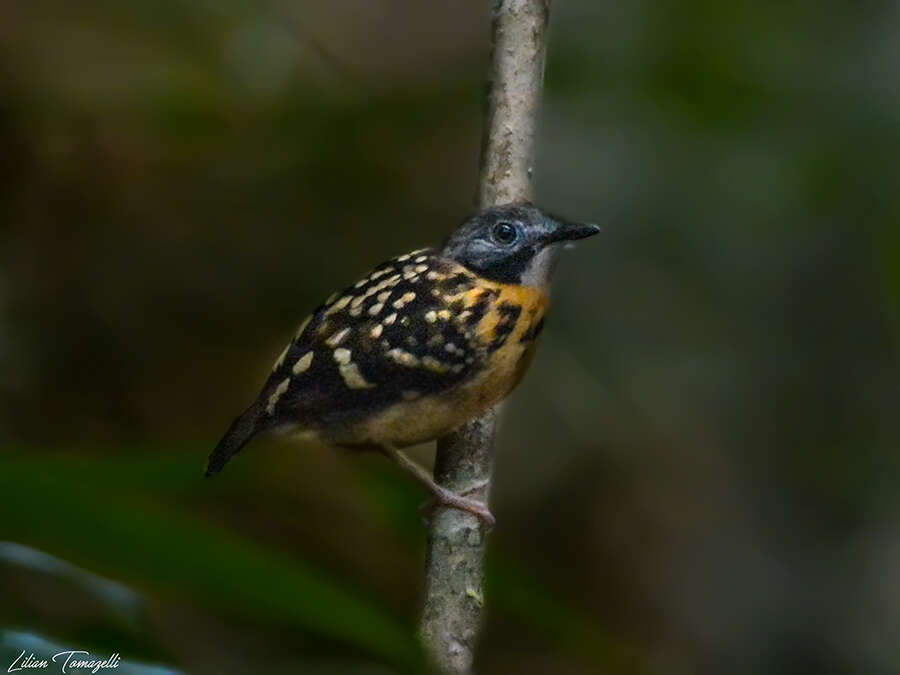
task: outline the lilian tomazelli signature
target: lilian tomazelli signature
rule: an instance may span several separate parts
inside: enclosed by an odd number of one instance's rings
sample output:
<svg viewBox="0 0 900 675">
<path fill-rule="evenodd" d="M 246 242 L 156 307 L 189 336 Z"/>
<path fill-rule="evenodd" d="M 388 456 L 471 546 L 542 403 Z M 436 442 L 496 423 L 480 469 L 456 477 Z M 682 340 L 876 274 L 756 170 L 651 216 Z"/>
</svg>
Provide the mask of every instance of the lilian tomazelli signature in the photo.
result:
<svg viewBox="0 0 900 675">
<path fill-rule="evenodd" d="M 103 669 L 115 669 L 119 667 L 121 660 L 119 654 L 115 653 L 103 660 L 91 658 L 90 652 L 82 650 L 60 651 L 52 656 L 51 661 L 61 667 L 61 673 L 71 673 L 77 671 L 96 673 Z M 27 655 L 24 649 L 9 667 L 7 672 L 12 673 L 27 670 L 37 670 L 50 668 L 50 664 L 47 660 L 36 658 L 33 652 Z"/>
</svg>

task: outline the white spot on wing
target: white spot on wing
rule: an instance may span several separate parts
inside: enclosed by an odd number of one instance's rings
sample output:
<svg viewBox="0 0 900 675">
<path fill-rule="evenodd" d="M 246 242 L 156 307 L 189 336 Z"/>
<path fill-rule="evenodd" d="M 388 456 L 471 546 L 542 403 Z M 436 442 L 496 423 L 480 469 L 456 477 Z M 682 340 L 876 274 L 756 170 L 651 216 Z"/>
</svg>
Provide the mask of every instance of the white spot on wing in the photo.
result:
<svg viewBox="0 0 900 675">
<path fill-rule="evenodd" d="M 290 342 L 285 348 L 273 366 L 272 370 L 274 371 L 279 369 L 282 365 L 290 348 L 293 345 Z"/>
<path fill-rule="evenodd" d="M 292 369 L 293 375 L 299 375 L 309 369 L 313 360 L 314 355 L 314 351 L 309 351 L 296 362 Z"/>
<path fill-rule="evenodd" d="M 419 359 L 414 355 L 404 350 L 397 348 L 393 348 L 385 354 L 399 364 L 408 367 L 414 367 L 419 365 Z"/>
<path fill-rule="evenodd" d="M 414 300 L 417 295 L 411 291 L 406 293 L 397 300 L 391 305 L 396 309 L 400 309 L 408 303 Z"/>
<path fill-rule="evenodd" d="M 331 347 L 335 347 L 341 343 L 345 338 L 350 331 L 349 326 L 337 332 L 331 336 L 326 340 L 326 344 Z"/>
<path fill-rule="evenodd" d="M 290 384 L 290 378 L 285 378 L 278 386 L 274 392 L 269 397 L 266 410 L 267 414 L 272 415 L 276 405 L 281 396 L 286 392 Z"/>
<path fill-rule="evenodd" d="M 343 296 L 332 305 L 326 310 L 325 315 L 326 316 L 330 315 L 339 311 L 346 307 L 351 301 L 354 298 L 351 296 Z"/>
<path fill-rule="evenodd" d="M 339 371 L 347 387 L 353 389 L 366 389 L 374 387 L 375 385 L 365 380 L 359 370 L 357 364 L 351 362 L 340 364 Z"/>
</svg>

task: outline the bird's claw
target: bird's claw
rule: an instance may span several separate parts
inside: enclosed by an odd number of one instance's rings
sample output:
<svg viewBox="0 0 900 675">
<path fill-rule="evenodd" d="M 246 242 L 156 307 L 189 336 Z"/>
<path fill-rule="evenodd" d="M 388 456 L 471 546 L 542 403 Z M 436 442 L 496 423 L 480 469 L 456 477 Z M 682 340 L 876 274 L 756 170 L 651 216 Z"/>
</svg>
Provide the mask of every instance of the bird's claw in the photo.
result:
<svg viewBox="0 0 900 675">
<path fill-rule="evenodd" d="M 439 486 L 439 490 L 435 490 L 433 499 L 420 507 L 420 512 L 427 524 L 427 522 L 436 509 L 443 507 L 455 508 L 473 514 L 482 521 L 488 530 L 492 529 L 496 523 L 496 519 L 487 507 L 486 503 L 463 496 L 484 487 L 489 482 L 485 480 L 469 487 L 461 493 L 456 493 L 448 489 Z"/>
</svg>

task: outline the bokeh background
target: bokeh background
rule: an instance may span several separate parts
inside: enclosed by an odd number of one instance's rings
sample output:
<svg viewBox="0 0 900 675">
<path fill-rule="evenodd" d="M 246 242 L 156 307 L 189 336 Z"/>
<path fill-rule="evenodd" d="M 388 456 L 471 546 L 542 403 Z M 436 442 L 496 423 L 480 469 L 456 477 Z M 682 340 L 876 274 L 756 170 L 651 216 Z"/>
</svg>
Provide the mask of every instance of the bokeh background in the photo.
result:
<svg viewBox="0 0 900 675">
<path fill-rule="evenodd" d="M 129 673 L 385 673 L 418 670 L 414 637 L 425 539 L 416 508 L 425 495 L 381 457 L 353 456 L 322 447 L 258 443 L 212 482 L 201 479 L 205 456 L 235 414 L 251 398 L 299 320 L 324 297 L 388 256 L 439 240 L 468 212 L 476 180 L 488 36 L 488 1 L 338 0 L 333 2 L 200 0 L 34 0 L 0 5 L 0 541 L 0 666 L 24 649 L 40 656 L 65 648 L 122 653 Z M 605 236 L 585 242 L 561 265 L 551 318 L 531 373 L 506 406 L 497 452 L 485 630 L 478 663 L 482 673 L 835 674 L 900 673 L 900 188 L 900 6 L 886 1 L 760 2 L 560 0 L 554 4 L 536 178 L 538 202 L 557 213 L 606 225 Z"/>
</svg>

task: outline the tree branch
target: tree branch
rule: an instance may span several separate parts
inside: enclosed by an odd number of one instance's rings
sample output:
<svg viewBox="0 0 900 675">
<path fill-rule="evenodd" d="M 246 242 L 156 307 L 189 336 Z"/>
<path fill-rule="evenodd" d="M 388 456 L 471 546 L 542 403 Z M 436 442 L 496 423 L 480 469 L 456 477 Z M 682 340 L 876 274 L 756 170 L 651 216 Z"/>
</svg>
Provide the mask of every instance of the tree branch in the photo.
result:
<svg viewBox="0 0 900 675">
<path fill-rule="evenodd" d="M 495 0 L 492 21 L 492 53 L 477 199 L 478 207 L 530 200 L 534 141 L 545 60 L 545 39 L 551 0 Z M 420 635 L 433 663 L 444 673 L 467 673 L 471 671 L 482 616 L 485 537 L 481 522 L 472 514 L 450 508 L 440 508 L 430 522 L 425 575 L 425 593 Z M 434 476 L 438 483 L 459 493 L 475 488 L 467 496 L 487 502 L 490 484 L 496 410 L 438 441 Z"/>
</svg>

